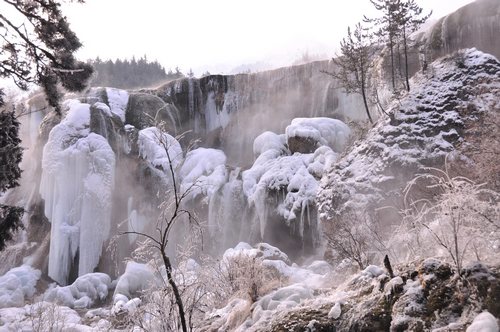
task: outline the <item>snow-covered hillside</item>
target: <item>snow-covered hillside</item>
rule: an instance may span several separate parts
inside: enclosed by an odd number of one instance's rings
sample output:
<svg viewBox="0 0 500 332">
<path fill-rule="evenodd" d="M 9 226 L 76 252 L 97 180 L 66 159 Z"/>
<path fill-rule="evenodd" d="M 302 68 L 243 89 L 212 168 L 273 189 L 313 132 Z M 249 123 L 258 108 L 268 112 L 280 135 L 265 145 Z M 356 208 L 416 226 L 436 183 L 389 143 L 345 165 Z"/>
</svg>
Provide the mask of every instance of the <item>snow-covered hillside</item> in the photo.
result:
<svg viewBox="0 0 500 332">
<path fill-rule="evenodd" d="M 215 149 L 198 147 L 185 154 L 177 139 L 155 127 L 137 128 L 123 122 L 123 101 L 128 95 L 120 90 L 106 91 L 116 101 L 112 110 L 97 89 L 83 100 L 68 101 L 65 116 L 59 124 L 47 120 L 41 125 L 51 127 L 43 153 L 41 193 L 52 229 L 52 245 L 43 244 L 36 251 L 26 244 L 29 262 L 39 264 L 40 271 L 26 265 L 12 270 L 0 278 L 0 295 L 4 304 L 0 312 L 0 331 L 29 330 L 33 326 L 53 326 L 81 331 L 94 330 L 127 330 L 139 325 L 153 330 L 175 329 L 176 319 L 158 320 L 151 312 L 167 312 L 173 304 L 162 292 L 161 282 L 165 280 L 165 271 L 151 260 L 147 265 L 132 261 L 117 270 L 102 269 L 103 263 L 112 259 L 102 248 L 119 231 L 151 232 L 155 225 L 153 203 L 162 189 L 171 186 L 170 161 L 180 181 L 180 188 L 188 189 L 187 201 L 192 208 L 204 207 L 208 222 L 205 240 L 212 246 L 230 247 L 219 260 L 208 260 L 199 255 L 180 261 L 173 274 L 183 291 L 193 324 L 199 331 L 308 331 L 355 330 L 363 331 L 412 330 L 463 330 L 475 320 L 470 330 L 483 325 L 494 329 L 496 324 L 499 280 L 498 267 L 477 263 L 466 265 L 457 276 L 456 266 L 437 259 L 418 259 L 394 266 L 394 274 L 378 266 L 381 252 L 368 256 L 373 264 L 355 273 L 358 267 L 353 260 L 307 260 L 300 266 L 293 263 L 286 253 L 266 243 L 251 244 L 234 242 L 245 238 L 256 243 L 262 239 L 283 245 L 287 253 L 297 254 L 297 248 L 320 246 L 322 226 L 333 225 L 349 210 L 366 211 L 368 215 L 381 214 L 376 208 L 402 202 L 402 190 L 422 166 L 443 167 L 446 159 L 472 164 L 474 160 L 459 154 L 475 142 L 464 131 L 475 123 L 483 123 L 500 109 L 500 62 L 492 56 L 470 49 L 444 58 L 430 65 L 428 72 L 413 77 L 411 92 L 393 104 L 369 131 L 356 142 L 348 140 L 351 130 L 342 121 L 324 118 L 299 118 L 292 121 L 283 133 L 264 132 L 253 141 L 254 164 L 246 169 L 228 167 L 225 152 Z M 130 233 L 113 248 L 131 252 L 139 236 Z M 385 219 L 370 220 L 393 225 L 397 219 L 395 214 L 384 214 Z M 185 231 L 176 229 L 173 244 L 181 244 Z M 49 262 L 37 258 L 45 247 Z M 63 206 L 72 206 L 72 214 L 64 215 Z M 92 199 L 101 212 L 87 206 Z M 48 286 L 49 276 L 60 283 Z M 314 210 L 320 207 L 321 225 Z M 117 214 L 126 216 L 125 221 L 115 218 Z"/>
<path fill-rule="evenodd" d="M 394 101 L 388 110 L 389 116 L 380 119 L 361 141 L 354 144 L 331 169 L 321 182 L 321 188 L 318 198 L 320 202 L 320 212 L 324 222 L 348 209 L 373 209 L 387 205 L 402 207 L 402 190 L 415 175 L 422 171 L 422 167 L 431 166 L 443 168 L 446 155 L 451 160 L 461 158 L 459 151 L 468 144 L 464 139 L 464 128 L 475 122 L 484 119 L 494 118 L 500 109 L 500 64 L 496 58 L 473 49 L 469 49 L 434 62 L 426 73 L 416 75 L 412 80 L 412 91 L 400 100 Z"/>
</svg>

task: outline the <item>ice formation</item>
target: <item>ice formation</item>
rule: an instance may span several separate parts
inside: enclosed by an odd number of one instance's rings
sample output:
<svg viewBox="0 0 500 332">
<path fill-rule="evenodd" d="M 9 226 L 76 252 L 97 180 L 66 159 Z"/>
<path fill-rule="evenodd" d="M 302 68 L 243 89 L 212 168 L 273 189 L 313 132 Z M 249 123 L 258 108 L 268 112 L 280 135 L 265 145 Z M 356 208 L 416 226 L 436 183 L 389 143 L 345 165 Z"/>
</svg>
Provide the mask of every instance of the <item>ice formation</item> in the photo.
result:
<svg viewBox="0 0 500 332">
<path fill-rule="evenodd" d="M 342 151 L 350 134 L 350 128 L 339 120 L 324 118 L 298 118 L 293 120 L 291 125 L 287 127 L 285 135 L 278 135 L 270 132 L 266 132 L 257 137 L 254 142 L 254 154 L 258 156 L 251 168 L 242 173 L 243 190 L 250 204 L 255 207 L 260 225 L 260 233 L 263 238 L 269 217 L 268 202 L 269 197 L 273 192 L 279 196 L 277 212 L 289 224 L 296 222 L 295 231 L 302 237 L 307 223 L 313 230 L 317 229 L 316 221 L 311 216 L 310 207 L 314 205 L 319 180 L 326 169 L 336 160 L 337 155 L 333 150 Z M 291 138 L 310 139 L 314 141 L 312 149 L 313 153 L 294 153 L 292 156 L 286 144 Z M 306 141 L 302 144 L 311 144 Z"/>
<path fill-rule="evenodd" d="M 156 127 L 150 127 L 139 131 L 138 143 L 140 156 L 149 162 L 153 169 L 158 168 L 165 174 L 170 177 L 170 161 L 174 171 L 180 166 L 183 160 L 183 152 L 179 143 L 175 138 L 168 134 L 163 132 Z"/>
<path fill-rule="evenodd" d="M 120 300 L 128 300 L 126 302 L 137 294 L 155 285 L 156 279 L 151 268 L 147 265 L 129 261 L 126 267 L 125 272 L 118 280 L 114 293 L 114 301 L 115 303 Z"/>
<path fill-rule="evenodd" d="M 129 97 L 128 91 L 107 87 L 106 91 L 109 107 L 112 113 L 120 117 L 121 121 L 125 124 L 125 115 Z"/>
<path fill-rule="evenodd" d="M 56 286 L 47 290 L 44 296 L 45 301 L 52 302 L 72 308 L 76 308 L 80 309 L 85 308 L 90 308 L 97 301 L 104 301 L 108 294 L 109 289 L 111 286 L 111 279 L 107 274 L 101 273 L 89 273 L 77 278 L 73 284 L 66 286 Z"/>
<path fill-rule="evenodd" d="M 34 269 L 28 265 L 24 265 L 12 269 L 0 277 L 0 308 L 15 307 L 23 306 L 25 302 L 25 299 L 31 298 L 35 293 L 36 289 L 36 285 L 41 275 L 41 271 Z"/>
<path fill-rule="evenodd" d="M 51 130 L 48 140 L 43 150 L 42 171 L 40 193 L 45 202 L 45 215 L 52 224 L 49 259 L 49 276 L 60 284 L 66 284 L 76 255 L 78 255 L 78 275 L 93 272 L 99 261 L 104 241 L 109 237 L 112 196 L 114 186 L 115 156 L 106 139 L 99 135 L 89 132 L 90 112 L 90 105 L 81 103 L 76 100 L 69 100 L 64 103 L 68 110 L 63 120 Z"/>
<path fill-rule="evenodd" d="M 189 190 L 188 198 L 192 199 L 201 194 L 206 195 L 209 199 L 227 182 L 226 157 L 223 151 L 215 149 L 203 148 L 197 148 L 187 153 L 185 160 L 179 172 L 180 178 L 182 179 L 181 186 L 181 191 L 185 192 Z"/>
</svg>

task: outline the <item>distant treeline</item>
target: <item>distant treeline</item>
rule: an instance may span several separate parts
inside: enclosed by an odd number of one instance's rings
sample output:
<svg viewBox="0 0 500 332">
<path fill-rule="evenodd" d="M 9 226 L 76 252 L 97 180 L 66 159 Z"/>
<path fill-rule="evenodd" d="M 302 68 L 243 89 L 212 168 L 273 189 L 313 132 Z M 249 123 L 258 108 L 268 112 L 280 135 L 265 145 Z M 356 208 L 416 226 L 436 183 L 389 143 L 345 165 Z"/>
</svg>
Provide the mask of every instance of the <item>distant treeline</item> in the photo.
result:
<svg viewBox="0 0 500 332">
<path fill-rule="evenodd" d="M 99 58 L 88 61 L 95 68 L 95 78 L 91 81 L 91 86 L 109 86 L 119 88 L 130 89 L 144 87 L 150 87 L 163 81 L 184 77 L 184 75 L 177 66 L 174 71 L 170 69 L 167 73 L 164 67 L 159 64 L 158 61 L 149 62 L 145 56 L 137 60 L 133 58 L 130 60 L 126 59 L 124 60 L 120 59 L 103 61 Z"/>
</svg>

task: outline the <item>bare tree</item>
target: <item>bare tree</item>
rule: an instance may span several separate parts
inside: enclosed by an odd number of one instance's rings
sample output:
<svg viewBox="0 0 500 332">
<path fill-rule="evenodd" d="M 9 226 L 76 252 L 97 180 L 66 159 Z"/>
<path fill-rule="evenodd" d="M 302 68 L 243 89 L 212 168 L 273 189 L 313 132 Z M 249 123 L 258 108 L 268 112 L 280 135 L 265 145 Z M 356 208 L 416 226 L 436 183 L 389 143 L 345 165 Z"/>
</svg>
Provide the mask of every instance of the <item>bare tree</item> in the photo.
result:
<svg viewBox="0 0 500 332">
<path fill-rule="evenodd" d="M 404 222 L 407 230 L 415 230 L 420 233 L 424 232 L 432 239 L 433 243 L 443 248 L 455 266 L 457 274 L 461 274 L 464 261 L 474 249 L 475 259 L 480 259 L 480 252 L 488 252 L 500 236 L 500 194 L 492 190 L 486 189 L 483 184 L 478 184 L 467 178 L 458 176 L 451 177 L 447 166 L 444 170 L 433 168 L 424 168 L 425 172 L 415 177 L 404 190 L 404 197 L 406 206 Z M 421 184 L 427 189 L 427 193 L 432 195 L 431 198 L 411 199 L 416 187 Z M 418 245 L 423 244 L 420 236 Z"/>
<path fill-rule="evenodd" d="M 329 223 L 324 225 L 324 235 L 327 241 L 328 247 L 333 251 L 335 256 L 340 260 L 347 258 L 357 263 L 361 270 L 365 268 L 373 259 L 377 254 L 388 251 L 383 239 L 377 229 L 375 224 L 365 213 L 359 212 L 350 209 Z"/>
<path fill-rule="evenodd" d="M 146 233 L 134 231 L 123 232 L 122 234 L 134 234 L 139 235 L 149 240 L 152 247 L 160 254 L 161 260 L 165 269 L 167 281 L 172 290 L 177 308 L 177 312 L 182 330 L 184 332 L 188 332 L 188 324 L 186 318 L 186 313 L 182 295 L 173 272 L 173 265 L 171 259 L 167 253 L 170 241 L 170 235 L 176 224 L 186 221 L 190 224 L 197 224 L 197 220 L 192 212 L 184 208 L 184 202 L 196 183 L 185 190 L 181 192 L 180 187 L 177 180 L 176 171 L 173 161 L 180 156 L 173 155 L 172 142 L 165 138 L 160 125 L 156 139 L 158 144 L 162 146 L 165 152 L 168 162 L 168 169 L 164 170 L 168 175 L 170 182 L 170 187 L 165 196 L 167 198 L 162 205 L 162 211 L 158 219 L 156 227 L 156 235 L 151 235 Z"/>
<path fill-rule="evenodd" d="M 371 44 L 364 34 L 364 30 L 359 22 L 352 33 L 349 26 L 347 37 L 340 42 L 341 55 L 331 59 L 337 68 L 334 72 L 322 71 L 325 73 L 337 79 L 347 93 L 356 93 L 362 96 L 367 116 L 371 124 L 374 123 L 370 114 L 367 98 L 367 94 L 370 71 L 372 64 L 372 55 Z"/>
</svg>

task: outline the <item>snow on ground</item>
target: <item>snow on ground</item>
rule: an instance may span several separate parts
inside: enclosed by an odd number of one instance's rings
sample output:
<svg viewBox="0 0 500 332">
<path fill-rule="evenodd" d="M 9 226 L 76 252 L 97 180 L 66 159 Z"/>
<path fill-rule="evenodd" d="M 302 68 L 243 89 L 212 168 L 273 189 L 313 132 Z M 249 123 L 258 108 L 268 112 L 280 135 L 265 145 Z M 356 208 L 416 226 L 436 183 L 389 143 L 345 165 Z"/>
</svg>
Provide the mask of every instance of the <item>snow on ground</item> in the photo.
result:
<svg viewBox="0 0 500 332">
<path fill-rule="evenodd" d="M 467 118 L 473 120 L 479 113 L 500 109 L 500 82 L 497 76 L 490 74 L 498 70 L 498 62 L 492 57 L 473 49 L 463 51 L 464 65 L 460 63 L 460 55 L 454 55 L 433 62 L 426 74 L 417 73 L 410 81 L 412 89 L 405 97 L 392 103 L 388 110 L 391 116 L 381 118 L 369 132 L 364 140 L 355 144 L 341 160 L 330 168 L 321 181 L 321 188 L 318 195 L 321 217 L 325 219 L 346 208 L 362 209 L 370 204 L 376 204 L 385 197 L 392 195 L 397 196 L 408 180 L 405 176 L 405 172 L 413 175 L 422 167 L 441 163 L 445 156 L 454 150 L 461 140 L 460 133 Z"/>
<path fill-rule="evenodd" d="M 252 306 L 250 311 L 248 300 L 240 298 L 234 298 L 224 307 L 207 313 L 206 318 L 214 321 L 212 326 L 222 326 L 231 330 L 242 331 L 255 326 L 265 326 L 273 317 L 279 311 L 297 307 L 306 300 L 314 297 L 314 291 L 325 286 L 328 280 L 327 275 L 332 272 L 331 266 L 323 261 L 315 261 L 308 267 L 300 267 L 290 262 L 287 255 L 282 252 L 277 248 L 265 243 L 261 243 L 254 246 L 242 242 L 233 248 L 226 249 L 222 261 L 228 261 L 242 255 L 256 259 L 261 262 L 264 267 L 268 268 L 279 276 L 279 280 L 287 280 L 273 290 L 259 298 Z M 235 316 L 244 320 L 234 327 Z M 245 318 L 245 314 L 250 316 Z"/>
<path fill-rule="evenodd" d="M 24 306 L 26 300 L 32 297 L 35 293 L 36 289 L 36 285 L 41 275 L 41 271 L 34 269 L 28 265 L 24 265 L 12 269 L 0 277 L 0 308 Z"/>
</svg>

